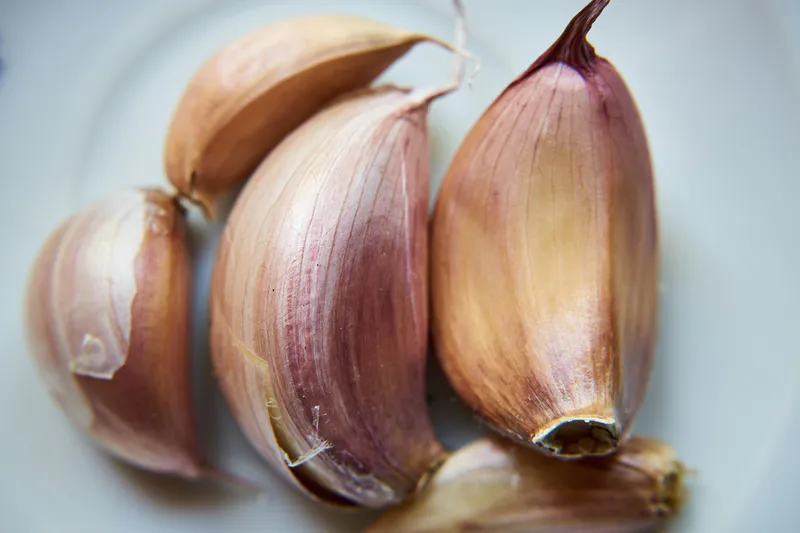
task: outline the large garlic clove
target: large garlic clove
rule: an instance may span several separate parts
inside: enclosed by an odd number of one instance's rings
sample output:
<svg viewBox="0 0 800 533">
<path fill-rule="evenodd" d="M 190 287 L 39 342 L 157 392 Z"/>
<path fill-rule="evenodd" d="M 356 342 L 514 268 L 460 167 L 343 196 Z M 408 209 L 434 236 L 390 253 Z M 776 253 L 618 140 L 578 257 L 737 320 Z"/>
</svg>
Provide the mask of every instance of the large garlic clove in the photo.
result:
<svg viewBox="0 0 800 533">
<path fill-rule="evenodd" d="M 684 469 L 671 448 L 657 441 L 636 436 L 622 444 L 616 454 L 577 461 L 559 461 L 496 437 L 479 440 L 453 453 L 418 494 L 407 503 L 387 511 L 368 529 L 368 533 L 453 533 L 467 531 L 477 533 L 639 533 L 678 513 L 683 495 L 682 476 Z"/>
<path fill-rule="evenodd" d="M 368 84 L 418 42 L 430 41 L 449 48 L 447 44 L 428 36 L 371 20 L 346 15 L 327 14 L 291 18 L 260 28 L 224 47 L 204 64 L 189 83 L 172 119 L 165 147 L 166 175 L 181 193 L 193 199 L 213 216 L 215 199 L 249 175 L 266 154 L 285 136 L 335 97 Z"/>
<path fill-rule="evenodd" d="M 657 318 L 658 248 L 653 178 L 645 133 L 633 100 L 620 76 L 609 62 L 597 56 L 584 37 L 608 0 L 593 2 L 575 18 L 555 45 L 502 93 L 469 132 L 445 176 L 435 210 L 432 249 L 433 324 L 436 347 L 443 366 L 458 393 L 495 428 L 516 440 L 564 457 L 605 454 L 613 450 L 629 426 L 644 396 L 652 365 Z"/>
<path fill-rule="evenodd" d="M 173 197 L 156 190 L 131 190 L 110 197 L 82 209 L 53 232 L 36 259 L 28 282 L 26 309 L 28 339 L 41 379 L 70 420 L 115 456 L 145 469 L 194 477 L 200 473 L 199 448 L 196 440 L 190 401 L 187 353 L 191 271 L 183 212 Z"/>
<path fill-rule="evenodd" d="M 223 235 L 214 269 L 210 301 L 212 357 L 222 390 L 234 414 L 257 449 L 287 479 L 313 497 L 327 502 L 379 507 L 403 501 L 443 452 L 433 433 L 426 410 L 424 384 L 428 318 L 427 273 L 428 146 L 426 119 L 428 97 L 392 87 L 355 94 L 329 107 L 301 126 L 269 155 L 240 194 Z"/>
</svg>

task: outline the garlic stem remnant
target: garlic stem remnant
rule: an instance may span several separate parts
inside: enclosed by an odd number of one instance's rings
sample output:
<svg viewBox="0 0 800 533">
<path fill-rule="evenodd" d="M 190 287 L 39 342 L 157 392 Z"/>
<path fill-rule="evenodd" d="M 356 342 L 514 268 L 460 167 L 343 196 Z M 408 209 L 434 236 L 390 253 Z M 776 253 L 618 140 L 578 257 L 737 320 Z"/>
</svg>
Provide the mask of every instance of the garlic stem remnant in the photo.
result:
<svg viewBox="0 0 800 533">
<path fill-rule="evenodd" d="M 434 214 L 432 254 L 433 328 L 438 355 L 455 389 L 475 411 L 506 436 L 564 458 L 611 453 L 628 430 L 642 400 L 651 371 L 657 322 L 658 243 L 652 170 L 645 133 L 633 99 L 618 72 L 586 42 L 586 33 L 609 1 L 596 0 L 574 18 L 558 41 L 494 101 L 467 135 L 444 178 Z"/>
<path fill-rule="evenodd" d="M 191 270 L 183 212 L 174 198 L 158 190 L 127 190 L 81 209 L 53 232 L 36 258 L 27 287 L 26 328 L 31 352 L 46 387 L 70 420 L 110 453 L 130 463 L 149 470 L 194 477 L 202 472 L 189 393 L 188 336 Z"/>
<path fill-rule="evenodd" d="M 216 199 L 248 176 L 268 152 L 289 133 L 337 96 L 366 86 L 417 43 L 427 41 L 449 48 L 448 44 L 431 37 L 371 20 L 346 15 L 326 14 L 286 19 L 260 28 L 222 48 L 202 66 L 188 85 L 172 119 L 165 147 L 165 163 L 167 175 L 179 192 L 198 203 L 213 217 Z"/>
<path fill-rule="evenodd" d="M 621 445 L 616 454 L 574 461 L 560 461 L 495 436 L 479 440 L 453 453 L 420 492 L 411 501 L 387 511 L 368 529 L 368 533 L 453 533 L 467 531 L 477 533 L 571 533 L 639 533 L 678 513 L 684 490 L 682 479 L 684 468 L 670 447 L 657 441 L 641 437 L 633 437 Z"/>
<path fill-rule="evenodd" d="M 214 269 L 210 301 L 212 354 L 217 376 L 232 411 L 257 449 L 284 477 L 311 496 L 325 502 L 378 508 L 404 500 L 443 452 L 429 424 L 424 389 L 428 315 L 427 306 L 427 244 L 428 168 L 427 105 L 432 93 L 385 87 L 349 95 L 328 107 L 297 129 L 266 158 L 240 195 L 223 234 Z"/>
</svg>

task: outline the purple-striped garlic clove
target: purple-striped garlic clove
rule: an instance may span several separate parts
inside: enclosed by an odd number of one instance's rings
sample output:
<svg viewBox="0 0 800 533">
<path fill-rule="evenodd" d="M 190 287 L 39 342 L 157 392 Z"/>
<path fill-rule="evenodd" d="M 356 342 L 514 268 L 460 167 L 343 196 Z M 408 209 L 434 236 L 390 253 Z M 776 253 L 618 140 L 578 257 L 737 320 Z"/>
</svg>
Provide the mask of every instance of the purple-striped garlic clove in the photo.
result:
<svg viewBox="0 0 800 533">
<path fill-rule="evenodd" d="M 657 323 L 658 245 L 653 175 L 645 131 L 630 92 L 610 62 L 597 56 L 585 36 L 609 0 L 595 0 L 574 18 L 557 42 L 493 102 L 467 135 L 445 176 L 435 209 L 432 240 L 433 329 L 438 356 L 458 394 L 495 429 L 518 441 L 564 458 L 612 453 L 625 435 L 644 396 L 652 365 Z"/>
<path fill-rule="evenodd" d="M 424 388 L 428 329 L 427 220 L 429 189 L 427 107 L 433 95 L 386 86 L 351 95 L 327 107 L 296 130 L 268 156 L 240 194 L 224 232 L 214 267 L 210 300 L 212 356 L 219 382 L 233 413 L 256 448 L 288 481 L 311 497 L 329 503 L 377 508 L 404 501 L 443 453 L 428 419 Z"/>
<path fill-rule="evenodd" d="M 188 337 L 191 273 L 183 211 L 174 198 L 158 190 L 128 190 L 89 205 L 70 217 L 52 233 L 35 260 L 27 287 L 26 330 L 32 355 L 46 388 L 71 421 L 108 452 L 136 466 L 153 471 L 196 478 L 203 470 L 195 431 L 189 390 Z"/>
</svg>

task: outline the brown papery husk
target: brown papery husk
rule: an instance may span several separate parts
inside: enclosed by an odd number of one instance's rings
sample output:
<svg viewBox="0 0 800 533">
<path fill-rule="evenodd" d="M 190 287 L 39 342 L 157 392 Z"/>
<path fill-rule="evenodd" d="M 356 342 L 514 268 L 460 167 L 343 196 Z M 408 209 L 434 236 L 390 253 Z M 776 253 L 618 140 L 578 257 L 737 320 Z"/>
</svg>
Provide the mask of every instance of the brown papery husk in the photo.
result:
<svg viewBox="0 0 800 533">
<path fill-rule="evenodd" d="M 683 479 L 684 469 L 669 446 L 653 439 L 634 437 L 622 444 L 615 455 L 572 461 L 560 461 L 496 436 L 476 441 L 451 454 L 422 490 L 408 502 L 385 512 L 366 532 L 373 533 L 450 533 L 469 531 L 479 533 L 640 533 L 677 514 L 684 495 Z"/>
<path fill-rule="evenodd" d="M 338 96 L 366 86 L 419 42 L 428 41 L 448 49 L 450 45 L 432 37 L 372 20 L 343 14 L 322 14 L 284 19 L 257 29 L 223 47 L 204 63 L 189 83 L 174 113 L 167 136 L 164 156 L 167 176 L 180 193 L 197 202 L 209 216 L 215 216 L 217 198 L 248 177 L 265 156 L 289 133 Z"/>
<path fill-rule="evenodd" d="M 427 280 L 428 138 L 426 120 L 428 101 L 451 88 L 424 92 L 384 86 L 349 95 L 326 108 L 295 131 L 264 160 L 239 197 L 223 234 L 214 269 L 210 299 L 212 356 L 219 382 L 229 405 L 251 442 L 282 476 L 311 497 L 331 504 L 381 507 L 403 501 L 444 452 L 433 434 L 425 405 L 424 377 L 428 329 Z"/>
<path fill-rule="evenodd" d="M 494 101 L 467 135 L 445 176 L 435 210 L 432 239 L 433 329 L 437 352 L 444 369 L 458 394 L 495 429 L 520 443 L 566 458 L 611 453 L 625 435 L 643 398 L 652 367 L 657 321 L 658 240 L 652 168 L 645 134 L 637 108 L 622 78 L 608 61 L 597 56 L 585 36 L 608 0 L 593 1 L 572 21 L 557 42 Z"/>
<path fill-rule="evenodd" d="M 195 430 L 189 388 L 188 339 L 188 316 L 191 299 L 191 270 L 184 213 L 175 198 L 157 189 L 123 191 L 83 208 L 57 228 L 45 243 L 31 271 L 26 300 L 26 330 L 34 360 L 45 386 L 70 420 L 107 451 L 138 468 L 196 478 L 207 469 L 202 463 Z"/>
</svg>

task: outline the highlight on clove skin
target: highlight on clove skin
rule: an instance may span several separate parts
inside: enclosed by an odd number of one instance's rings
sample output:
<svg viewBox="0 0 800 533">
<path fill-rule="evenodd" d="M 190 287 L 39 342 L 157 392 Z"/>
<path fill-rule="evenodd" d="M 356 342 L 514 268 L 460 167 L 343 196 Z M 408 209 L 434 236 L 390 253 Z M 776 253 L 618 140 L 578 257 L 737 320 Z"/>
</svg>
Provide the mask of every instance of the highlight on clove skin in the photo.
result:
<svg viewBox="0 0 800 533">
<path fill-rule="evenodd" d="M 217 198 L 243 181 L 283 138 L 337 96 L 365 87 L 416 44 L 427 41 L 449 49 L 448 44 L 426 35 L 395 27 L 376 21 L 343 14 L 325 14 L 290 18 L 261 27 L 222 48 L 200 68 L 186 88 L 171 121 L 165 147 L 165 165 L 167 176 L 180 193 L 199 204 L 208 215 L 215 216 Z"/>
<path fill-rule="evenodd" d="M 668 445 L 652 439 L 634 436 L 621 445 L 616 454 L 574 461 L 560 461 L 497 436 L 476 441 L 451 454 L 420 492 L 408 502 L 387 511 L 368 529 L 366 533 L 454 533 L 468 531 L 476 533 L 582 533 L 591 532 L 640 533 L 676 515 L 684 496 L 683 476 L 684 468 Z"/>
<path fill-rule="evenodd" d="M 202 464 L 195 430 L 189 389 L 188 339 L 191 275 L 186 226 L 182 210 L 175 198 L 155 188 L 121 192 L 83 208 L 58 227 L 44 244 L 31 271 L 26 294 L 26 331 L 33 358 L 46 388 L 70 421 L 111 454 L 129 463 L 151 471 L 194 477 L 208 470 Z"/>
<path fill-rule="evenodd" d="M 495 429 L 516 441 L 564 458 L 610 454 L 623 439 L 644 396 L 652 366 L 657 320 L 658 240 L 652 168 L 645 132 L 632 96 L 611 63 L 597 55 L 585 36 L 609 0 L 594 0 L 573 19 L 557 42 L 504 90 L 473 127 L 459 149 L 442 183 L 432 226 L 432 289 L 434 340 L 442 365 L 458 394 Z"/>
</svg>

